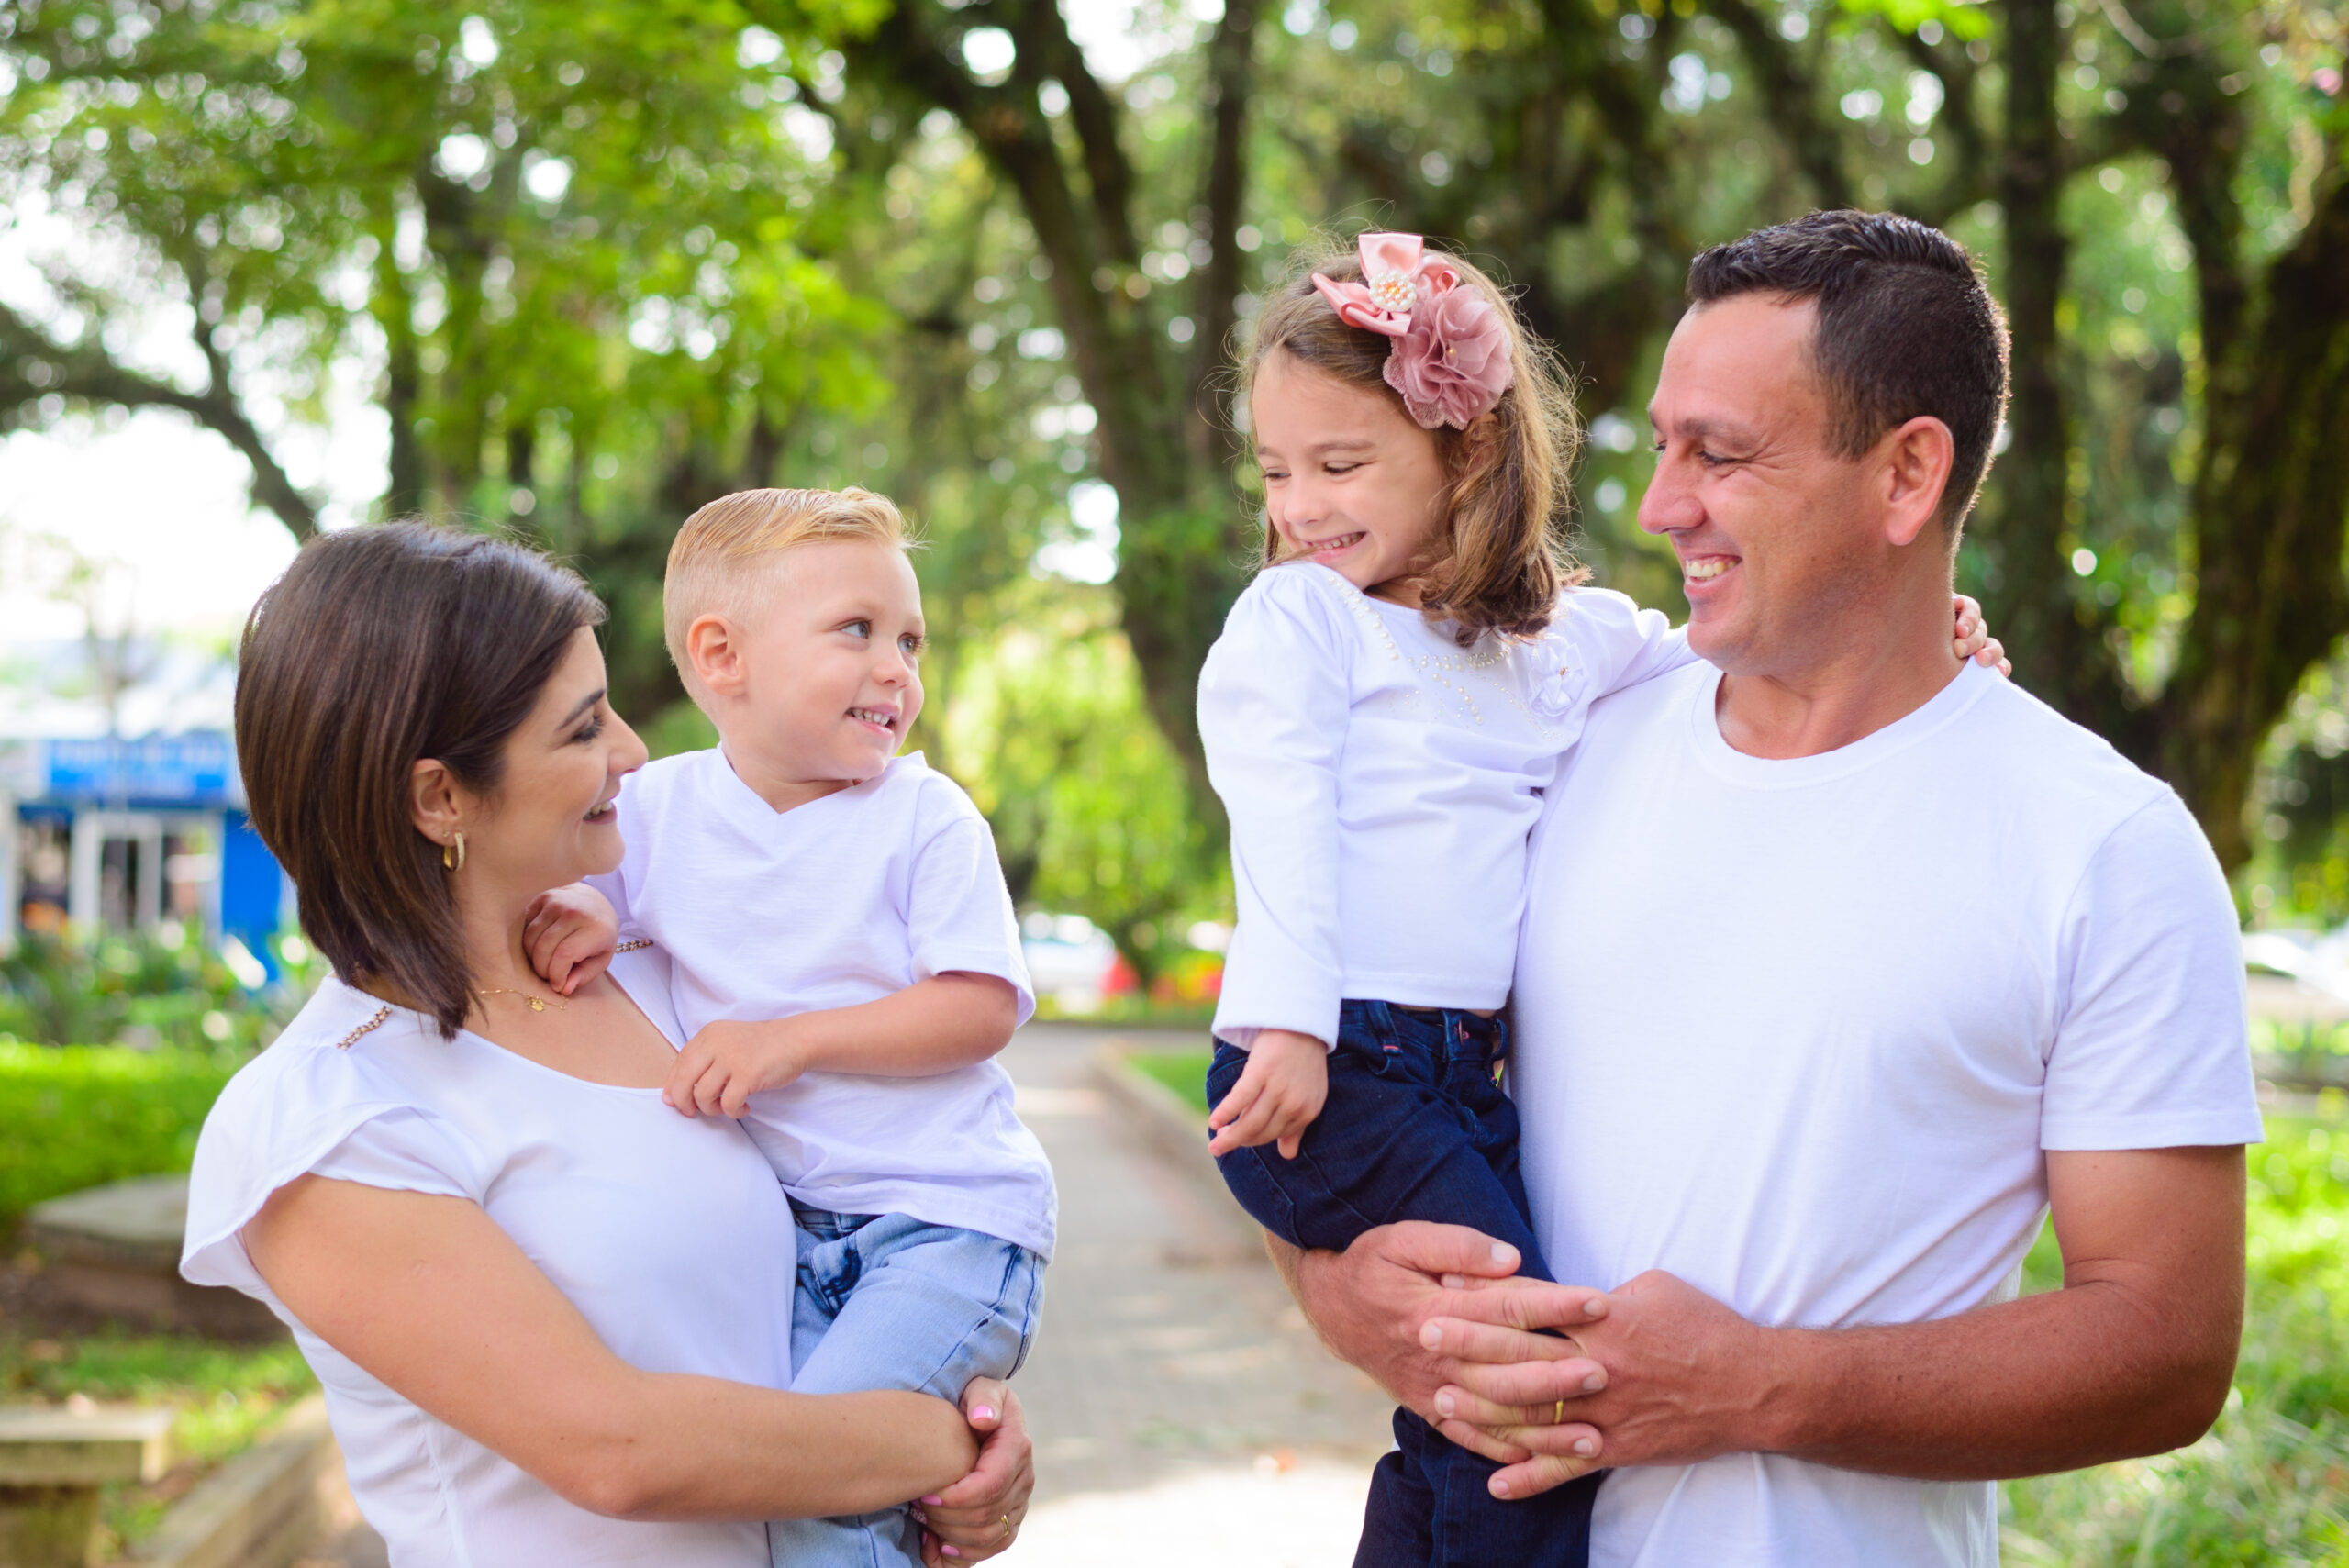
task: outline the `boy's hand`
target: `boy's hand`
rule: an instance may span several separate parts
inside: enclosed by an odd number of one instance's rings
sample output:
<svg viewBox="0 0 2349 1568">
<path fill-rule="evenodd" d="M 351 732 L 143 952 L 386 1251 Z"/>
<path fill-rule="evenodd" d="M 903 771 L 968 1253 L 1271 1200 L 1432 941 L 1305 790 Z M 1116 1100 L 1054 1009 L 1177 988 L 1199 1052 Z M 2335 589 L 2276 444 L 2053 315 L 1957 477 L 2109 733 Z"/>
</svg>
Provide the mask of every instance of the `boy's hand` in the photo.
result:
<svg viewBox="0 0 2349 1568">
<path fill-rule="evenodd" d="M 751 1094 L 792 1083 L 809 1068 L 791 1018 L 756 1022 L 721 1020 L 704 1027 L 679 1053 L 662 1095 L 664 1102 L 690 1118 L 704 1114 L 742 1117 Z"/>
<path fill-rule="evenodd" d="M 1978 603 L 1967 595 L 1954 595 L 1954 623 L 1953 639 L 1954 651 L 1961 662 L 1971 659 L 1987 667 L 1996 667 L 2002 675 L 2011 676 L 2011 663 L 2005 656 L 2000 642 L 1989 635 Z"/>
<path fill-rule="evenodd" d="M 522 938 L 532 968 L 558 995 L 569 996 L 607 969 L 618 942 L 618 920 L 610 902 L 584 884 L 573 884 L 541 894 L 529 908 Z"/>
<path fill-rule="evenodd" d="M 1212 1155 L 1276 1140 L 1282 1158 L 1295 1159 L 1305 1130 L 1321 1112 L 1328 1094 L 1327 1048 L 1317 1039 L 1293 1031 L 1268 1029 L 1258 1031 L 1241 1079 L 1210 1115 L 1208 1126 L 1216 1134 L 1209 1145 Z"/>
</svg>

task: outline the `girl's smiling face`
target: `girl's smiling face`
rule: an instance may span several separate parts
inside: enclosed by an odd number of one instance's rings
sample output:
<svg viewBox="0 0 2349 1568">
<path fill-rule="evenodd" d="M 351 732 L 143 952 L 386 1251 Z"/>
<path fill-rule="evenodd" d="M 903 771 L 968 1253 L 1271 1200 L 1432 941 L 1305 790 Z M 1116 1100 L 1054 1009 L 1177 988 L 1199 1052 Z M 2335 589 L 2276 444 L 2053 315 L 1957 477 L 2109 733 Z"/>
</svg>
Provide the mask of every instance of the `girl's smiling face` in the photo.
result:
<svg viewBox="0 0 2349 1568">
<path fill-rule="evenodd" d="M 1419 576 L 1435 562 L 1442 537 L 1450 480 L 1436 436 L 1414 424 L 1392 393 L 1353 386 L 1277 349 L 1258 365 L 1250 398 L 1255 455 L 1264 481 L 1266 514 L 1281 542 L 1280 559 L 1313 561 L 1336 570 L 1357 588 L 1399 604 L 1416 606 L 1420 598 Z"/>
</svg>

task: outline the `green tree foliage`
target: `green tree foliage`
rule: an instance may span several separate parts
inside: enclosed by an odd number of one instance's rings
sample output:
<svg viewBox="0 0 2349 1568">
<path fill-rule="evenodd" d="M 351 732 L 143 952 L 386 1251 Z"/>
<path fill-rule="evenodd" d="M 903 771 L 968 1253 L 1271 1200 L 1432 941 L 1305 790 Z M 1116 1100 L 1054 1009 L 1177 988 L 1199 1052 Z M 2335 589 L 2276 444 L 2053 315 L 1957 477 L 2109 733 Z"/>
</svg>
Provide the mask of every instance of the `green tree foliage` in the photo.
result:
<svg viewBox="0 0 2349 1568">
<path fill-rule="evenodd" d="M 1057 641 L 1052 681 L 1130 680 L 1195 817 L 1217 833 L 1190 715 L 1196 668 L 1244 573 L 1257 527 L 1227 370 L 1230 342 L 1297 246 L 1371 222 L 1435 233 L 1495 262 L 1579 375 L 1592 434 L 1581 493 L 1586 550 L 1609 583 L 1668 606 L 1675 578 L 1630 517 L 1646 472 L 1639 411 L 1693 250 L 1820 204 L 1897 207 L 1946 226 L 1983 254 L 2017 328 L 2013 433 L 1961 562 L 2033 687 L 2180 783 L 2232 862 L 2262 740 L 2349 620 L 2341 534 L 2349 478 L 2349 183 L 2343 174 L 2342 7 L 2270 0 L 1136 0 L 1133 66 L 1086 52 L 1053 0 L 610 0 L 435 8 L 393 0 L 39 0 L 0 12 L 0 183 L 12 209 L 70 212 L 104 265 L 59 264 L 0 314 L 0 410 L 25 424 L 94 406 L 170 406 L 217 430 L 254 462 L 255 495 L 301 534 L 318 518 L 272 452 L 338 362 L 370 365 L 392 438 L 384 505 L 516 528 L 578 558 L 614 604 L 615 695 L 677 743 L 698 736 L 658 646 L 657 573 L 677 518 L 718 492 L 751 483 L 865 484 L 896 494 L 926 530 L 933 728 L 951 737 L 959 702 L 997 702 L 1004 628 L 1071 612 L 1096 630 Z M 942 746 L 1008 824 L 1051 792 L 1008 752 Z M 1104 884 L 1039 877 L 1128 927 Z M 1117 497 L 1115 536 L 1070 491 L 1097 480 Z M 144 349 L 160 321 L 187 338 L 176 365 Z M 1096 844 L 1107 818 L 1048 841 Z M 1125 744 L 1096 724 L 1079 748 Z"/>
</svg>

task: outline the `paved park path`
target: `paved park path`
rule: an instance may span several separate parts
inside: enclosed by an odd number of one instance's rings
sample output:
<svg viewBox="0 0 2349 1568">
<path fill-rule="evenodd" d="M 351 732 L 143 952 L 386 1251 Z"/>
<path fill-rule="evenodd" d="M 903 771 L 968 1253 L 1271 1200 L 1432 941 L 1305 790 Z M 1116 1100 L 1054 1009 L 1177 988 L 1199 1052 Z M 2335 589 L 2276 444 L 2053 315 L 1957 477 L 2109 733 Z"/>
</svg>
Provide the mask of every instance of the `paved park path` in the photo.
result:
<svg viewBox="0 0 2349 1568">
<path fill-rule="evenodd" d="M 1015 1383 L 1036 1438 L 1039 1489 L 1021 1542 L 998 1561 L 1016 1568 L 1344 1568 L 1351 1561 L 1369 1467 L 1386 1446 L 1387 1404 L 1367 1380 L 1327 1356 L 1304 1324 L 1229 1197 L 1155 1151 L 1130 1114 L 1096 1084 L 1093 1055 L 1108 1040 L 1185 1046 L 1199 1037 L 1141 1036 L 1055 1023 L 1024 1029 L 1002 1056 L 1019 1089 L 1019 1110 L 1049 1152 L 1060 1184 L 1060 1236 L 1037 1347 Z M 383 1548 L 361 1527 L 315 1560 L 309 1568 L 373 1568 Z"/>
</svg>

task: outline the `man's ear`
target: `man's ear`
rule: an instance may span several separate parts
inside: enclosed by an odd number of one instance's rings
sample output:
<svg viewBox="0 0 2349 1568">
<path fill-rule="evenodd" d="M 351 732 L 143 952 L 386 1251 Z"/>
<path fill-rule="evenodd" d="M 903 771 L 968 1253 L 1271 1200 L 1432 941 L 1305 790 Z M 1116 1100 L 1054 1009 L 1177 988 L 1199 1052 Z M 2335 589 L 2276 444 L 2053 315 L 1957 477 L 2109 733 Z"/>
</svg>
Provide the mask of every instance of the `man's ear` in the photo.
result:
<svg viewBox="0 0 2349 1568">
<path fill-rule="evenodd" d="M 446 848 L 464 823 L 464 807 L 456 781 L 445 764 L 437 759 L 423 759 L 412 763 L 409 784 L 412 822 L 420 834 Z"/>
<path fill-rule="evenodd" d="M 1887 434 L 1879 444 L 1883 463 L 1881 480 L 1886 505 L 1885 538 L 1898 549 L 1913 543 L 1939 513 L 1954 462 L 1954 438 L 1943 421 L 1930 416 L 1917 416 Z"/>
<path fill-rule="evenodd" d="M 713 694 L 729 696 L 739 695 L 746 685 L 748 676 L 742 631 L 723 615 L 712 613 L 698 617 L 689 624 L 685 639 L 686 654 L 696 678 Z"/>
</svg>

